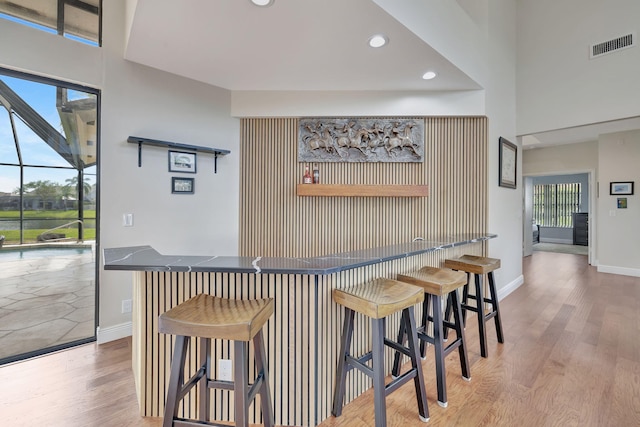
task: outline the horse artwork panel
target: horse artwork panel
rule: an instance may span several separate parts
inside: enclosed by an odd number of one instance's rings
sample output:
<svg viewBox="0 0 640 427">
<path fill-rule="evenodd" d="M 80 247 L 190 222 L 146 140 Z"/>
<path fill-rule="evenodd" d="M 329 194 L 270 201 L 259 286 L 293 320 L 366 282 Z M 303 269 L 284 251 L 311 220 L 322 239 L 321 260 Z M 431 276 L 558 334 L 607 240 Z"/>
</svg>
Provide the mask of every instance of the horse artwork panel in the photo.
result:
<svg viewBox="0 0 640 427">
<path fill-rule="evenodd" d="M 298 130 L 298 162 L 422 162 L 424 157 L 424 118 L 393 118 L 385 117 L 383 118 L 300 118 Z"/>
</svg>

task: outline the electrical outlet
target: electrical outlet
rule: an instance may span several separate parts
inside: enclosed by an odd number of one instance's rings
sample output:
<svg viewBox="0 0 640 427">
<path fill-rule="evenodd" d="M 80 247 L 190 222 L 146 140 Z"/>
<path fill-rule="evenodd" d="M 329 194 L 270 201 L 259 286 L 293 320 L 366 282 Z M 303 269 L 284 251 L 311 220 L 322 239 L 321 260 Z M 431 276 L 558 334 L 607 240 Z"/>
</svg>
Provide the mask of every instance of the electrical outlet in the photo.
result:
<svg viewBox="0 0 640 427">
<path fill-rule="evenodd" d="M 221 381 L 233 381 L 232 370 L 232 361 L 229 359 L 218 359 L 218 374 L 217 379 Z"/>
<path fill-rule="evenodd" d="M 126 299 L 128 300 L 122 300 L 122 303 L 121 310 L 123 314 L 126 313 L 131 313 L 132 309 L 132 300 L 130 299 Z"/>
</svg>

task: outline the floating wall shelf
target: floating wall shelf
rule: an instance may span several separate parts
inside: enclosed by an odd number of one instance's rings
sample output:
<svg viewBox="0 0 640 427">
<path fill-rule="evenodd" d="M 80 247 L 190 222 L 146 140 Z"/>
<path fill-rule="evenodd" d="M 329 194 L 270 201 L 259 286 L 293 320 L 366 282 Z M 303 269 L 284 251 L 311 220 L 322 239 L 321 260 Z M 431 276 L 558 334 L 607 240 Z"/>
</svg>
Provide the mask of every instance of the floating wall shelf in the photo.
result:
<svg viewBox="0 0 640 427">
<path fill-rule="evenodd" d="M 127 140 L 130 143 L 138 144 L 138 166 L 141 167 L 141 159 L 142 145 L 147 145 L 191 151 L 214 154 L 215 157 L 214 162 L 214 173 L 217 173 L 217 161 L 218 155 L 225 155 L 230 154 L 230 150 L 185 144 L 165 141 L 144 138 L 133 136 L 129 136 Z"/>
<path fill-rule="evenodd" d="M 357 185 L 335 184 L 297 184 L 297 196 L 304 196 L 327 197 L 428 197 L 428 186 L 424 185 Z"/>
</svg>

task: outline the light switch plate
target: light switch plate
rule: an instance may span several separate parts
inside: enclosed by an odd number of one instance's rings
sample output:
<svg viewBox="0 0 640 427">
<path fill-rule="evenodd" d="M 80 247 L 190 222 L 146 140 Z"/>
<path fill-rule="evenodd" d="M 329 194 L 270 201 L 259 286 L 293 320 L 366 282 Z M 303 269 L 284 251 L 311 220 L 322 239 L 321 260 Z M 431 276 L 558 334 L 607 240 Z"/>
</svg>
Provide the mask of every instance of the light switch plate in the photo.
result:
<svg viewBox="0 0 640 427">
<path fill-rule="evenodd" d="M 133 214 L 131 213 L 124 213 L 122 219 L 122 225 L 125 227 L 132 227 L 133 225 Z"/>
</svg>

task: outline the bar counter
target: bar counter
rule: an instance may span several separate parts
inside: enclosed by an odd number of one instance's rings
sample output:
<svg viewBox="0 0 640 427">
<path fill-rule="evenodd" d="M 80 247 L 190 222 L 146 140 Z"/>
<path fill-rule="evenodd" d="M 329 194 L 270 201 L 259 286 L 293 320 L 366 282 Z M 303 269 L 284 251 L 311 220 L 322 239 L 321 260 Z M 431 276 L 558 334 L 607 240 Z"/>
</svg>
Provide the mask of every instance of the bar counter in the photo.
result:
<svg viewBox="0 0 640 427">
<path fill-rule="evenodd" d="M 332 289 L 352 286 L 379 277 L 395 278 L 399 274 L 428 265 L 438 266 L 442 259 L 463 254 L 486 255 L 486 241 L 498 236 L 492 234 L 471 234 L 416 241 L 395 245 L 309 258 L 221 256 L 196 256 L 162 255 L 150 246 L 140 246 L 103 249 L 104 270 L 125 270 L 133 272 L 133 351 L 132 360 L 141 416 L 162 417 L 174 338 L 157 332 L 157 316 L 200 292 L 227 298 L 275 298 L 275 313 L 264 328 L 276 426 L 317 426 L 330 415 L 343 314 L 331 297 Z M 233 397 L 228 391 L 212 390 L 211 417 L 224 420 L 233 420 Z M 351 401 L 370 387 L 370 381 L 359 372 L 352 372 L 348 378 L 346 401 Z M 354 331 L 354 353 L 369 351 L 369 333 L 367 324 Z M 212 344 L 212 360 L 231 358 L 232 350 L 227 342 L 215 340 Z M 182 416 L 189 417 L 196 413 L 197 396 L 194 392 L 186 398 L 181 408 Z M 398 315 L 387 322 L 387 336 L 394 337 L 400 322 Z M 254 404 L 250 409 L 251 422 L 260 423 L 259 405 Z M 191 340 L 191 354 L 197 354 L 197 340 Z M 190 356 L 191 369 L 196 370 L 196 356 Z M 251 362 L 248 375 L 252 378 L 254 368 Z M 416 317 L 421 311 L 421 307 L 416 307 Z"/>
</svg>

